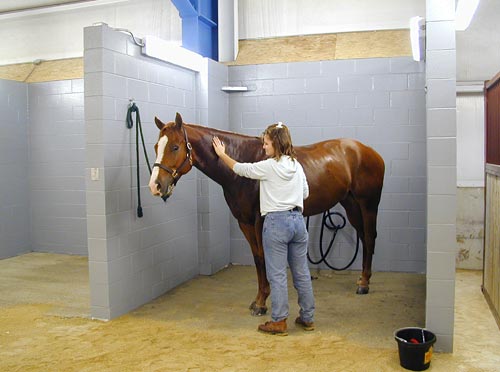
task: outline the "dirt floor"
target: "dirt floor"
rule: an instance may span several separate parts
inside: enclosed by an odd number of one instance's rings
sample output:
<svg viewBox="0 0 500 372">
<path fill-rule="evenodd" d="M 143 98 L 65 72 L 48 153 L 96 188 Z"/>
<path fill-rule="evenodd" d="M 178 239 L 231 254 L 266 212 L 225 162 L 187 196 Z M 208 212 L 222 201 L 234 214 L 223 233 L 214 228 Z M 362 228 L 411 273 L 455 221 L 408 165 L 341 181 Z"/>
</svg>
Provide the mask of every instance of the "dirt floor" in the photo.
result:
<svg viewBox="0 0 500 372">
<path fill-rule="evenodd" d="M 374 273 L 370 294 L 366 296 L 355 295 L 356 272 L 343 273 L 319 272 L 313 284 L 317 303 L 316 332 L 305 332 L 292 324 L 298 311 L 294 290 L 290 289 L 290 308 L 289 336 L 283 337 L 264 335 L 256 331 L 257 325 L 269 317 L 251 317 L 247 308 L 256 293 L 256 277 L 253 267 L 232 266 L 210 277 L 200 276 L 130 313 L 108 322 L 88 319 L 88 294 L 87 259 L 80 257 L 35 253 L 0 261 L 0 371 L 134 371 L 204 371 L 405 371 L 399 364 L 397 345 L 393 337 L 394 329 L 410 326 L 423 326 L 425 309 L 425 276 L 416 274 Z M 457 274 L 457 288 L 462 284 L 460 291 L 467 304 L 457 315 L 455 330 L 455 352 L 451 354 L 434 354 L 429 371 L 462 371 L 473 372 L 500 371 L 499 333 L 479 289 L 481 273 L 465 271 Z M 475 319 L 471 325 L 467 319 Z"/>
</svg>

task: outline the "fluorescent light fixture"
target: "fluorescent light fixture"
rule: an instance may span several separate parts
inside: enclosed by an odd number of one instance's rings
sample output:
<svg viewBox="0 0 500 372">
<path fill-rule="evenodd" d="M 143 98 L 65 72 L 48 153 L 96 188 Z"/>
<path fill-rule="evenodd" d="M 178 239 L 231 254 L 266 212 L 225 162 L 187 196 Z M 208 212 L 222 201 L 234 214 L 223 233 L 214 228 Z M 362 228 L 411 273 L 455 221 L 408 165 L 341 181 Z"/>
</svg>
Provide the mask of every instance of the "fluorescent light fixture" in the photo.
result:
<svg viewBox="0 0 500 372">
<path fill-rule="evenodd" d="M 412 51 L 413 59 L 416 61 L 420 61 L 424 59 L 425 51 L 425 19 L 419 16 L 414 17 L 410 18 L 410 36 Z"/>
<path fill-rule="evenodd" d="M 170 63 L 183 67 L 196 72 L 200 72 L 202 67 L 202 62 L 204 57 L 198 54 L 173 43 L 153 36 L 146 36 L 142 39 L 145 45 L 142 49 L 142 54 Z"/>
<path fill-rule="evenodd" d="M 465 31 L 469 26 L 476 10 L 478 6 L 480 0 L 458 0 L 455 16 L 455 29 L 459 31 Z"/>
</svg>

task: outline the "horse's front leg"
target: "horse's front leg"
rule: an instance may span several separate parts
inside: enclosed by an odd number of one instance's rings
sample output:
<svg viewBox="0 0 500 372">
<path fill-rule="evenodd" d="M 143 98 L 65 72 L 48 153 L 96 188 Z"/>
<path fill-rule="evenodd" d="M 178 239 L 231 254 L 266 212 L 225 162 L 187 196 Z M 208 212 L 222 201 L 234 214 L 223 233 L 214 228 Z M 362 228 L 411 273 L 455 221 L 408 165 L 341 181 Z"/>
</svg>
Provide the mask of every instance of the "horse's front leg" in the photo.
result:
<svg viewBox="0 0 500 372">
<path fill-rule="evenodd" d="M 245 224 L 240 222 L 239 225 L 245 237 L 250 245 L 256 267 L 258 283 L 258 292 L 255 301 L 253 301 L 249 307 L 253 316 L 260 316 L 266 314 L 267 310 L 266 301 L 270 293 L 270 287 L 267 278 L 266 273 L 263 247 L 262 242 L 262 220 L 259 219 L 255 225 Z"/>
</svg>

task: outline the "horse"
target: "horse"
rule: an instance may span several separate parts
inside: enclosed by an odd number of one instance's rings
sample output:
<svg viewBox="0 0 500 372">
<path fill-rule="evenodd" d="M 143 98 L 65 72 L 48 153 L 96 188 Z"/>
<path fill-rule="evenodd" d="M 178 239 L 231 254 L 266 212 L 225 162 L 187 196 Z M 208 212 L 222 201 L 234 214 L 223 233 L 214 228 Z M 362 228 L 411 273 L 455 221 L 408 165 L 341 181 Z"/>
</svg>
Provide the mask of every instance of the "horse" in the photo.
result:
<svg viewBox="0 0 500 372">
<path fill-rule="evenodd" d="M 250 306 L 251 314 L 257 316 L 267 313 L 266 300 L 271 292 L 266 276 L 262 237 L 263 218 L 260 213 L 259 202 L 259 186 L 258 181 L 238 176 L 219 159 L 212 146 L 212 137 L 217 136 L 224 142 L 227 154 L 238 162 L 255 162 L 265 159 L 261 138 L 235 133 L 183 122 L 181 115 L 177 113 L 174 121 L 166 124 L 155 116 L 155 122 L 160 132 L 155 146 L 156 158 L 149 184 L 152 195 L 161 197 L 166 201 L 172 194 L 178 180 L 194 166 L 222 187 L 226 202 L 251 248 L 257 273 L 258 285 L 257 296 Z M 367 294 L 372 273 L 371 268 L 375 245 L 378 208 L 382 191 L 385 167 L 382 157 L 373 149 L 353 139 L 332 139 L 308 145 L 294 147 L 298 161 L 303 167 L 310 190 L 309 196 L 304 202 L 303 216 L 310 216 L 322 213 L 339 203 L 344 207 L 348 220 L 357 232 L 363 247 L 362 273 L 357 282 L 356 294 Z"/>
</svg>

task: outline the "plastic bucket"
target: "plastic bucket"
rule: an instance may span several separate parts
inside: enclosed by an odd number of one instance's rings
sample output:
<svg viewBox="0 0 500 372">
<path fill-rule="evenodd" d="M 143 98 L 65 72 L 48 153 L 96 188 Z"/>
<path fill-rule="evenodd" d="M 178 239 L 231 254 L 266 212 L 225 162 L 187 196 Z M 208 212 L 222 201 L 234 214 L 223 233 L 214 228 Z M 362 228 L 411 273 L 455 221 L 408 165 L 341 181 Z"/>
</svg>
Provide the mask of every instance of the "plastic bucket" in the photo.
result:
<svg viewBox="0 0 500 372">
<path fill-rule="evenodd" d="M 414 371 L 421 371 L 429 368 L 433 351 L 433 345 L 436 340 L 436 336 L 431 332 L 422 328 L 412 327 L 398 329 L 394 335 L 398 345 L 400 365 L 405 368 Z"/>
</svg>

